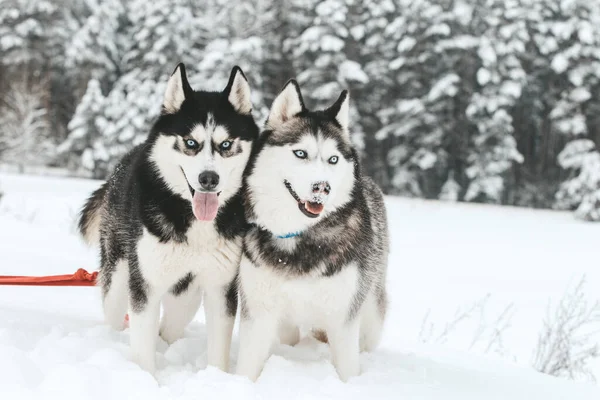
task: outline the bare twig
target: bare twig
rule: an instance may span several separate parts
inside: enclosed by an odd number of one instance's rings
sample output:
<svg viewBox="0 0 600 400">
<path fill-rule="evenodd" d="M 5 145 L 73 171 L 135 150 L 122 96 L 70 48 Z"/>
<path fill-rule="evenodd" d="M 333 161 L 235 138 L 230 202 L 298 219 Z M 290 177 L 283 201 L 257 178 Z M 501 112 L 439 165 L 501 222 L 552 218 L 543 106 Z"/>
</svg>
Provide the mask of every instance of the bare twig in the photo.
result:
<svg viewBox="0 0 600 400">
<path fill-rule="evenodd" d="M 488 310 L 488 304 L 491 296 L 489 294 L 467 307 L 459 307 L 450 321 L 446 322 L 441 330 L 436 330 L 436 326 L 431 320 L 431 314 L 429 310 L 422 321 L 419 337 L 422 343 L 429 343 L 444 344 L 448 342 L 453 333 L 465 328 L 461 328 L 471 323 L 475 323 L 476 327 L 467 346 L 467 350 L 474 350 L 478 348 L 484 353 L 494 353 L 505 355 L 507 352 L 503 342 L 503 334 L 510 326 L 511 321 L 514 314 L 514 307 L 512 303 L 506 306 L 503 311 L 490 321 L 487 317 L 489 313 Z"/>
<path fill-rule="evenodd" d="M 600 348 L 598 341 L 600 334 L 600 302 L 589 303 L 586 297 L 584 289 L 585 283 L 585 275 L 576 285 L 565 293 L 557 305 L 553 307 L 549 304 L 543 328 L 538 340 L 532 360 L 533 367 L 540 372 L 556 376 L 565 377 L 576 380 L 596 380 L 590 368 L 590 362 L 600 356 Z"/>
</svg>

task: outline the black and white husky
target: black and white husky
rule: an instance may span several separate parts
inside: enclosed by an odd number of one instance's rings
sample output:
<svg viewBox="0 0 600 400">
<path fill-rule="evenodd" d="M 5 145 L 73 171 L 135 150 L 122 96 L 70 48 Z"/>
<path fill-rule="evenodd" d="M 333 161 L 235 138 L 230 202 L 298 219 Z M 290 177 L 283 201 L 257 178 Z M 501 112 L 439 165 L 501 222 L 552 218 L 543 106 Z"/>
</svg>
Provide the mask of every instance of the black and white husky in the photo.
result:
<svg viewBox="0 0 600 400">
<path fill-rule="evenodd" d="M 151 372 L 155 371 L 155 349 L 158 332 L 169 344 L 179 338 L 199 307 L 203 295 L 207 324 L 208 364 L 227 371 L 232 330 L 237 306 L 237 289 L 235 283 L 242 252 L 242 237 L 245 225 L 240 191 L 243 172 L 259 130 L 251 114 L 250 88 L 242 70 L 235 66 L 228 83 L 223 92 L 193 91 L 188 82 L 184 66 L 180 64 L 169 79 L 164 97 L 162 113 L 155 123 L 146 141 L 128 153 L 121 161 L 106 183 L 92 195 L 84 207 L 79 224 L 81 232 L 89 242 L 99 241 L 101 250 L 101 265 L 99 283 L 102 289 L 105 320 L 116 329 L 124 329 L 124 319 L 129 307 L 130 317 L 130 343 L 134 360 L 143 368 Z M 159 327 L 160 301 L 163 305 L 163 317 Z"/>
<path fill-rule="evenodd" d="M 240 344 L 237 373 L 253 380 L 257 379 L 269 355 L 271 344 L 278 336 L 282 343 L 295 344 L 299 339 L 299 327 L 311 329 L 326 333 L 332 353 L 332 361 L 341 379 L 345 380 L 360 373 L 359 352 L 372 350 L 379 342 L 386 309 L 385 281 L 388 253 L 388 233 L 384 201 L 381 191 L 371 179 L 362 175 L 357 154 L 351 143 L 348 124 L 349 98 L 345 90 L 331 107 L 323 111 L 306 110 L 297 82 L 291 80 L 273 103 L 266 125 L 266 129 L 255 143 L 244 177 L 243 190 L 247 219 L 253 226 L 245 237 L 239 279 L 241 307 Z"/>
</svg>

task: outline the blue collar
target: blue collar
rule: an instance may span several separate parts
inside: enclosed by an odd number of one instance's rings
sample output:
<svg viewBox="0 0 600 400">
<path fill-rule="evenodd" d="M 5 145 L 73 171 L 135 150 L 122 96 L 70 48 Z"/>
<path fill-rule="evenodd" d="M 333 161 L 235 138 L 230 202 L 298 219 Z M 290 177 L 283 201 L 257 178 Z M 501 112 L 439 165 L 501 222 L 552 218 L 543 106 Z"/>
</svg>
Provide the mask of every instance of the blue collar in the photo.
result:
<svg viewBox="0 0 600 400">
<path fill-rule="evenodd" d="M 284 239 L 296 237 L 301 235 L 302 233 L 301 231 L 293 232 L 281 235 L 276 235 L 273 233 L 261 227 L 254 223 L 249 223 L 249 225 L 270 233 L 274 236 L 279 239 Z"/>
<path fill-rule="evenodd" d="M 279 239 L 284 239 L 296 237 L 300 235 L 301 235 L 302 232 L 291 232 L 293 233 L 289 233 L 282 235 L 274 235 Z"/>
</svg>

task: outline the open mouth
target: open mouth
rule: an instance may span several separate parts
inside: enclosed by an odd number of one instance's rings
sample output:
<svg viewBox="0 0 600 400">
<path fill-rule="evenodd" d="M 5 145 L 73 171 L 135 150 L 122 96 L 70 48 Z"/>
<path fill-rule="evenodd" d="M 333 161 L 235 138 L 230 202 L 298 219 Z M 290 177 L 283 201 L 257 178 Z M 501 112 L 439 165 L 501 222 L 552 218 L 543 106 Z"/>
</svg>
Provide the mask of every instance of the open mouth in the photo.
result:
<svg viewBox="0 0 600 400">
<path fill-rule="evenodd" d="M 194 196 L 196 191 L 189 183 L 186 177 L 186 182 L 187 182 L 190 193 L 191 193 L 192 197 Z M 221 192 L 222 191 L 216 192 L 217 196 L 220 196 Z M 209 193 L 211 192 L 207 192 L 205 193 Z M 185 174 L 184 175 L 185 177 Z"/>
<path fill-rule="evenodd" d="M 297 201 L 299 210 L 305 215 L 310 218 L 317 218 L 324 209 L 324 205 L 321 203 L 306 201 L 302 201 L 292 187 L 289 181 L 284 180 L 284 184 L 293 198 Z"/>
<path fill-rule="evenodd" d="M 215 219 L 217 215 L 219 206 L 219 200 L 218 198 L 221 192 L 206 192 L 196 191 L 189 183 L 182 168 L 182 172 L 185 178 L 192 197 L 192 210 L 195 217 L 201 221 L 211 221 Z"/>
</svg>

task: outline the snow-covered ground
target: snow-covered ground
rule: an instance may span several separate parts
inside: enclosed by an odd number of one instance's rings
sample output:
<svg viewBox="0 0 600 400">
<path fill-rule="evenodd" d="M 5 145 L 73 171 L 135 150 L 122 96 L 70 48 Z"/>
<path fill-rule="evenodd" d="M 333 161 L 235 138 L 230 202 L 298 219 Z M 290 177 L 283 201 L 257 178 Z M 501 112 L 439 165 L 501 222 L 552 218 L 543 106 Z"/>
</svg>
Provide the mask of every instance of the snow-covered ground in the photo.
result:
<svg viewBox="0 0 600 400">
<path fill-rule="evenodd" d="M 97 288 L 52 288 L 0 287 L 0 399 L 198 399 L 227 398 L 298 399 L 600 399 L 600 388 L 591 384 L 577 383 L 540 374 L 528 367 L 549 300 L 557 301 L 568 287 L 586 273 L 589 298 L 600 297 L 600 271 L 597 260 L 600 225 L 582 223 L 563 213 L 390 198 L 387 202 L 392 238 L 388 285 L 391 301 L 384 338 L 378 351 L 361 355 L 362 375 L 343 385 L 337 378 L 326 346 L 307 338 L 295 347 L 278 346 L 257 383 L 206 367 L 205 333 L 202 312 L 186 331 L 185 338 L 169 347 L 161 341 L 158 349 L 159 371 L 155 379 L 128 360 L 128 332 L 113 332 L 103 323 Z M 0 174 L 0 190 L 6 194 L 0 201 L 0 274 L 37 275 L 70 273 L 81 267 L 91 270 L 97 269 L 97 250 L 86 248 L 75 234 L 74 218 L 84 199 L 100 182 L 70 179 L 28 177 Z M 506 310 L 510 324 L 502 332 L 501 341 L 490 341 L 499 316 Z M 453 324 L 458 309 L 472 309 L 470 317 Z M 238 345 L 235 338 L 232 359 L 233 366 Z M 429 339 L 430 344 L 420 344 L 420 338 Z M 456 327 L 444 336 L 446 326 Z M 600 365 L 596 366 L 596 375 L 600 378 Z"/>
</svg>

